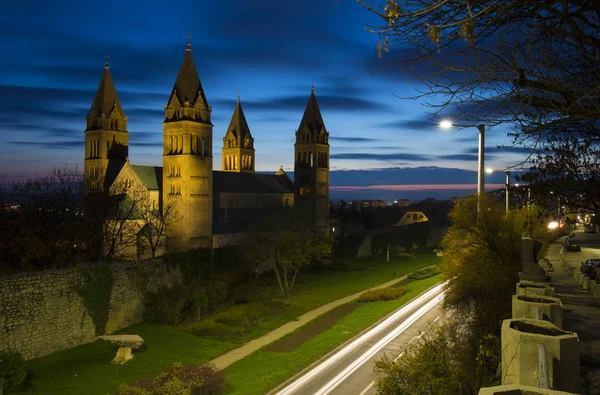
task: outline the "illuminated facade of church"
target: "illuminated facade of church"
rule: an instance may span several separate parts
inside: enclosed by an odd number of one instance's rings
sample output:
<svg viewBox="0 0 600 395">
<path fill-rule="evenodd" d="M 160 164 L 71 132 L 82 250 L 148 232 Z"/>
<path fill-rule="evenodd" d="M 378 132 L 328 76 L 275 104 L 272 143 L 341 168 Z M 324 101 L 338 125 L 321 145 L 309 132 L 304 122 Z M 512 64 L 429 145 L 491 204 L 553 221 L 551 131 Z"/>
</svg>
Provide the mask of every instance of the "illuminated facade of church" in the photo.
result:
<svg viewBox="0 0 600 395">
<path fill-rule="evenodd" d="M 162 167 L 133 165 L 128 158 L 129 141 L 128 120 L 119 100 L 107 62 L 89 113 L 86 118 L 84 171 L 86 175 L 94 174 L 103 177 L 106 188 L 123 181 L 136 184 L 147 192 L 149 198 L 158 209 L 171 205 L 175 206 L 180 218 L 166 229 L 167 251 L 181 251 L 201 247 L 214 248 L 234 242 L 236 236 L 249 231 L 249 225 L 270 211 L 276 214 L 277 210 L 294 207 L 304 210 L 313 225 L 326 231 L 328 226 L 329 206 L 329 135 L 325 127 L 313 89 L 295 135 L 294 154 L 294 181 L 281 169 L 273 174 L 255 173 L 256 155 L 253 137 L 245 117 L 239 96 L 230 122 L 223 135 L 221 170 L 213 170 L 213 125 L 211 121 L 212 108 L 209 104 L 200 81 L 192 56 L 191 46 L 188 42 L 184 58 L 167 103 L 164 107 Z"/>
</svg>

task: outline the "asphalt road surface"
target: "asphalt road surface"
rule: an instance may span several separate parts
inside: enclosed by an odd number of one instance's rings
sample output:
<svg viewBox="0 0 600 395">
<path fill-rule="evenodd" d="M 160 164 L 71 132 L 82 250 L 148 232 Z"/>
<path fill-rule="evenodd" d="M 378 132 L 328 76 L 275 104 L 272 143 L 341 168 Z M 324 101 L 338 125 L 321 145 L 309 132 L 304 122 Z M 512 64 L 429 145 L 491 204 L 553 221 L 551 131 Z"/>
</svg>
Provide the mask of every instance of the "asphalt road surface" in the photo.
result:
<svg viewBox="0 0 600 395">
<path fill-rule="evenodd" d="M 358 395 L 376 394 L 375 377 L 373 370 L 374 363 L 385 354 L 394 359 L 401 358 L 406 347 L 421 337 L 423 332 L 430 324 L 439 320 L 442 315 L 441 305 L 445 292 L 443 286 L 446 284 L 439 284 L 396 311 L 386 319 L 356 338 L 351 340 L 323 361 L 289 383 L 276 393 L 280 395 L 297 394 L 323 395 L 330 394 Z"/>
</svg>

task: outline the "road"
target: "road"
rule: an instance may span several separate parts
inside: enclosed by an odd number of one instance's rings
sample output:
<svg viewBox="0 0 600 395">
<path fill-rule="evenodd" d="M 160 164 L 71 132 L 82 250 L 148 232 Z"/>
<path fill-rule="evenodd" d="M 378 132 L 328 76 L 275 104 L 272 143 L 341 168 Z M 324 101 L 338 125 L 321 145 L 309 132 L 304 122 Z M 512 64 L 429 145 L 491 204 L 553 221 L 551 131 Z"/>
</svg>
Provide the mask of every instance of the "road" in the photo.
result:
<svg viewBox="0 0 600 395">
<path fill-rule="evenodd" d="M 311 395 L 341 394 L 350 395 L 364 395 L 376 393 L 374 382 L 375 376 L 373 370 L 374 362 L 379 359 L 385 354 L 394 359 L 401 358 L 407 346 L 421 337 L 423 332 L 430 324 L 439 320 L 442 314 L 441 305 L 445 292 L 443 288 L 445 284 L 441 284 L 426 292 L 401 308 L 380 323 L 346 344 L 320 363 L 298 377 L 277 392 L 278 395 L 288 395 L 292 394 Z"/>
<path fill-rule="evenodd" d="M 600 258 L 600 233 L 590 234 L 584 233 L 580 226 L 574 231 L 576 239 L 581 243 L 581 252 L 565 251 L 565 260 L 575 267 L 578 268 L 586 259 L 593 258 Z"/>
</svg>

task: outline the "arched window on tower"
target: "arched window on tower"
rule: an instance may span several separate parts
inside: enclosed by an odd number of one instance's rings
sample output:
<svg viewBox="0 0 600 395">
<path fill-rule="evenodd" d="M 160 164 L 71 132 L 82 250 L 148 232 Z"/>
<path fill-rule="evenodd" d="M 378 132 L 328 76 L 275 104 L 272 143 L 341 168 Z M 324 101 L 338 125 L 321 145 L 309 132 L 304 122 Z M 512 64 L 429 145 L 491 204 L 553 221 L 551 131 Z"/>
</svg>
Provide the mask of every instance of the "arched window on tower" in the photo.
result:
<svg viewBox="0 0 600 395">
<path fill-rule="evenodd" d="M 205 139 L 206 138 L 202 137 L 201 146 L 201 155 L 204 156 L 205 156 Z"/>
<path fill-rule="evenodd" d="M 314 159 L 313 154 L 311 151 L 309 154 L 309 163 L 310 167 L 314 167 Z"/>
</svg>

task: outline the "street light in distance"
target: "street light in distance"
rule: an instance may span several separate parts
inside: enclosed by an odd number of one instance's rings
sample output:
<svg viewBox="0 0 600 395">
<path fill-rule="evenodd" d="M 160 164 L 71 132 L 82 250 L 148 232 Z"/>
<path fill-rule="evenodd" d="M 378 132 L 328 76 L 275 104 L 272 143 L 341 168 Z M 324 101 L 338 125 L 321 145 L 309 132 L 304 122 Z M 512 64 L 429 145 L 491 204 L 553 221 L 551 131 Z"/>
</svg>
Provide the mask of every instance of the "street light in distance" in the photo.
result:
<svg viewBox="0 0 600 395">
<path fill-rule="evenodd" d="M 453 123 L 449 120 L 442 120 L 439 124 L 440 127 L 444 129 L 449 129 L 453 127 L 466 128 L 474 127 L 478 129 L 479 133 L 478 163 L 478 173 L 477 196 L 478 194 L 477 203 L 477 213 L 479 214 L 481 210 L 481 200 L 484 195 L 484 148 L 485 124 L 471 125 L 457 124 Z"/>
</svg>

